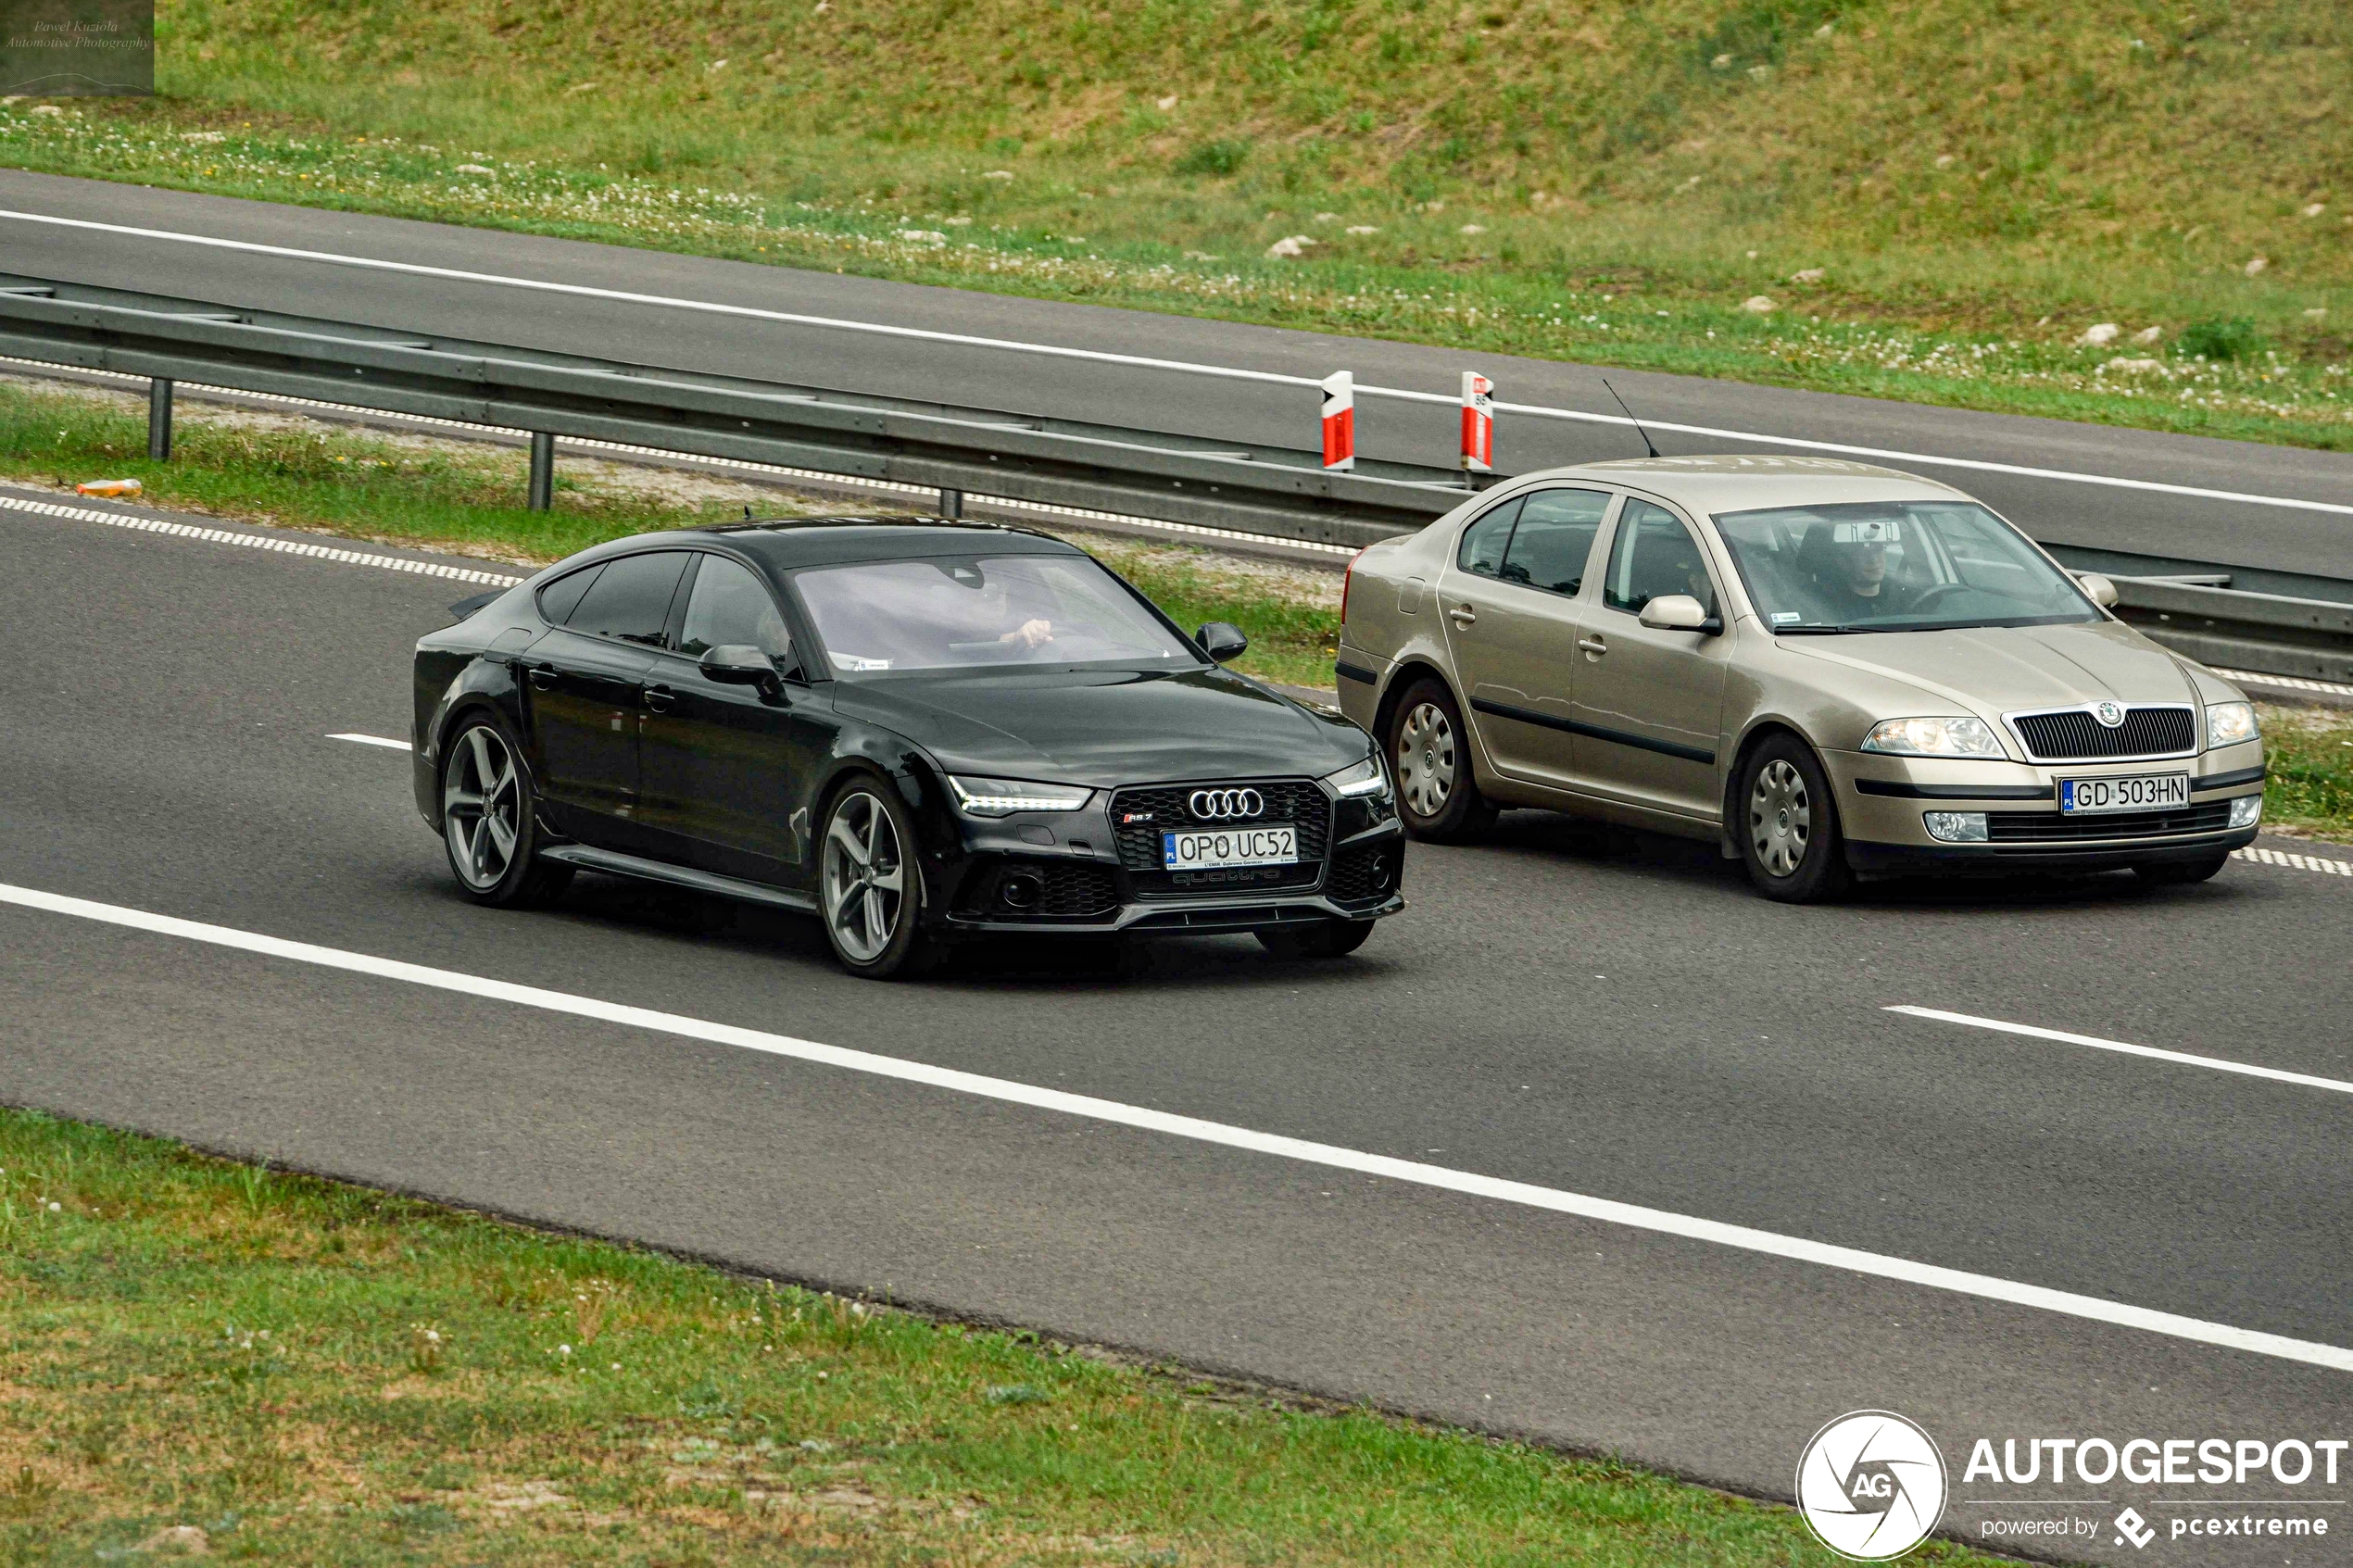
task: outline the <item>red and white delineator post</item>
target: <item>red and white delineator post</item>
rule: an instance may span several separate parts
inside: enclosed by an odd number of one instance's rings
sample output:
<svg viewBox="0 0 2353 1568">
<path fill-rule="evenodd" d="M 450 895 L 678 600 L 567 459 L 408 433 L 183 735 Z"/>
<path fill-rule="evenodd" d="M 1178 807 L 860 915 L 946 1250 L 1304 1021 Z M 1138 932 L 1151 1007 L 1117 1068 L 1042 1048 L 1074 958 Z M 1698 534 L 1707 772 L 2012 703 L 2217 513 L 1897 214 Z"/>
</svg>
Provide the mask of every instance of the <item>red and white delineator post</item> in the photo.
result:
<svg viewBox="0 0 2353 1568">
<path fill-rule="evenodd" d="M 1469 473 L 1491 473 L 1493 421 L 1492 406 L 1493 382 L 1479 373 L 1466 370 L 1462 375 L 1461 467 Z"/>
<path fill-rule="evenodd" d="M 1328 471 L 1352 471 L 1355 462 L 1353 372 L 1341 370 L 1321 382 L 1321 414 L 1324 468 Z"/>
</svg>

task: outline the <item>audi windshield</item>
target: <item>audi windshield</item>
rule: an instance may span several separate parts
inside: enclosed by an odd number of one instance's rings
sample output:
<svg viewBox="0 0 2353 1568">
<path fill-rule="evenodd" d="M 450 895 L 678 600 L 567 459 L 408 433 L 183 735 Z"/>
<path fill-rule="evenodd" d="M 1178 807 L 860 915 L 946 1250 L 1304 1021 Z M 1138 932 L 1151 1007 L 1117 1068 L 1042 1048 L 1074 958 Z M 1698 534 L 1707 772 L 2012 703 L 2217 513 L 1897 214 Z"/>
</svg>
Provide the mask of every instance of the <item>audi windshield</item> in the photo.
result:
<svg viewBox="0 0 2353 1568">
<path fill-rule="evenodd" d="M 793 578 L 836 675 L 852 679 L 898 671 L 1100 664 L 1199 665 L 1203 655 L 1166 625 L 1126 586 L 1088 558 L 1058 555 L 919 558 L 804 570 Z"/>
<path fill-rule="evenodd" d="M 2076 584 L 2006 522 L 1980 504 L 1955 499 L 1791 507 L 1718 514 L 1714 521 L 1740 571 L 1752 602 L 1771 631 L 1780 633 L 1928 631 L 1957 628 L 2091 622 L 2102 617 Z"/>
</svg>

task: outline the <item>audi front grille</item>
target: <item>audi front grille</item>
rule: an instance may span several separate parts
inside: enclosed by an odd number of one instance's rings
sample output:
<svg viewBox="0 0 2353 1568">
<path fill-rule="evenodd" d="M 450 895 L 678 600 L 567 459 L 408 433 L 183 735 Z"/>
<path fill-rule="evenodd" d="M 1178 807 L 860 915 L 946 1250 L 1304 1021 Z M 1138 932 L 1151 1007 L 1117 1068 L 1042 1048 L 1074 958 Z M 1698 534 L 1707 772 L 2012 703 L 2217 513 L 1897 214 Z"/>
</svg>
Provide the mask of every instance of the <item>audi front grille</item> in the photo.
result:
<svg viewBox="0 0 2353 1568">
<path fill-rule="evenodd" d="M 1124 787 L 1113 793 L 1110 808 L 1112 824 L 1122 865 L 1129 872 L 1139 897 L 1150 900 L 1291 891 L 1315 886 L 1322 875 L 1330 835 L 1330 797 L 1312 780 L 1244 780 Z M 1161 833 L 1286 822 L 1295 828 L 1299 861 L 1292 865 L 1170 873 L 1164 867 Z M 1247 817 L 1196 818 L 1188 807 L 1189 798 L 1201 790 L 1214 792 L 1257 791 L 1261 811 Z"/>
</svg>

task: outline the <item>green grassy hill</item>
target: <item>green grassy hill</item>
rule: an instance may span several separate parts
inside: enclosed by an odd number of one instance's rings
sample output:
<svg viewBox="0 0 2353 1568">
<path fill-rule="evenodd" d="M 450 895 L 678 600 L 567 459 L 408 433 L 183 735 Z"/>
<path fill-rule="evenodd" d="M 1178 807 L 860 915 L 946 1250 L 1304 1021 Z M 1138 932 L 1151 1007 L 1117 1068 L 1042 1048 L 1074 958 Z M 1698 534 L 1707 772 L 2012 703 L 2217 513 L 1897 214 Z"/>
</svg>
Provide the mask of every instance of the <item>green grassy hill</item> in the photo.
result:
<svg viewBox="0 0 2353 1568">
<path fill-rule="evenodd" d="M 571 232 L 969 283 L 1899 395 L 2334 445 L 2353 442 L 2345 364 L 2353 332 L 2353 8 L 2338 0 L 2081 0 L 2067 6 L 2005 0 L 163 0 L 157 105 L 83 105 L 82 141 L 0 123 L 0 157 L 19 163 Z M 1315 240 L 1296 261 L 1265 255 L 1285 235 Z M 2075 347 L 2102 320 L 2121 329 L 2114 343 Z"/>
</svg>

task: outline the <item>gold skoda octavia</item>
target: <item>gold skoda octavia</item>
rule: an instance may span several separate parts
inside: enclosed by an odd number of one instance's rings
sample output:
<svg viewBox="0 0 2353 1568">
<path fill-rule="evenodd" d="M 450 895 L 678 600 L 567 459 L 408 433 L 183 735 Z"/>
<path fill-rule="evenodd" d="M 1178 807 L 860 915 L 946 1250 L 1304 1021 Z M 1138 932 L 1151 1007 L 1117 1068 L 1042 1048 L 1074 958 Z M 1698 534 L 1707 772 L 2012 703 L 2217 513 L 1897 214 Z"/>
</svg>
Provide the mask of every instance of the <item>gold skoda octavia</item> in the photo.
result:
<svg viewBox="0 0 2353 1568">
<path fill-rule="evenodd" d="M 1540 807 L 1718 841 L 1768 897 L 1799 901 L 1835 894 L 1855 876 L 2010 869 L 2131 869 L 2153 883 L 2204 881 L 2258 831 L 2265 764 L 2255 715 L 2241 691 L 2113 618 L 2114 586 L 2096 575 L 2077 579 L 1981 502 L 1933 482 L 1860 463 L 1804 458 L 1705 457 L 1602 462 L 1531 474 L 1489 491 L 1417 533 L 1371 546 L 1352 566 L 1337 667 L 1342 709 L 1381 740 L 1395 766 L 1403 822 L 1416 836 L 1443 842 L 1476 835 L 1502 807 Z"/>
</svg>

